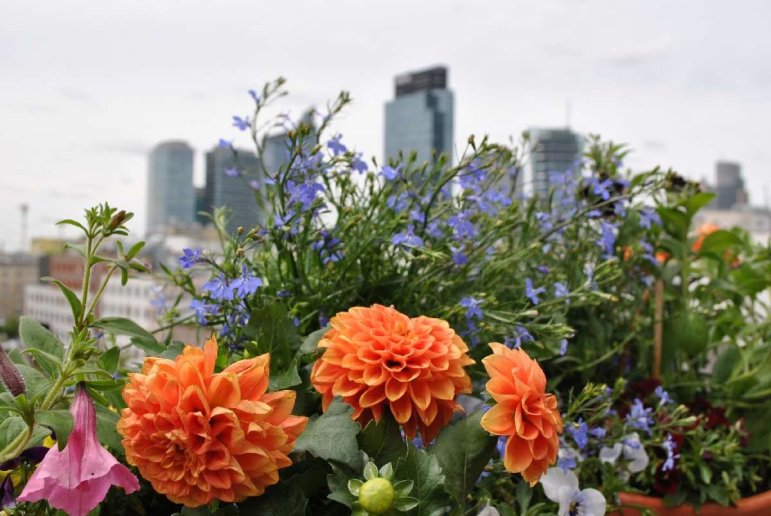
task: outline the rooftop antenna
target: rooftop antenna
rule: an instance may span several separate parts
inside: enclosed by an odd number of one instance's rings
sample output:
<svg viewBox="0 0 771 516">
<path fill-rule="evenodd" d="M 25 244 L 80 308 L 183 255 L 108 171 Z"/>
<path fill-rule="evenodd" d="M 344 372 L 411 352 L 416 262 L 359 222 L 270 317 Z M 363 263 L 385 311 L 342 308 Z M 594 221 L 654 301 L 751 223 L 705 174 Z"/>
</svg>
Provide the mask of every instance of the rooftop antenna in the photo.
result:
<svg viewBox="0 0 771 516">
<path fill-rule="evenodd" d="M 21 251 L 26 252 L 27 235 L 28 223 L 28 217 L 29 207 L 27 203 L 23 203 L 20 205 L 21 217 Z"/>
</svg>

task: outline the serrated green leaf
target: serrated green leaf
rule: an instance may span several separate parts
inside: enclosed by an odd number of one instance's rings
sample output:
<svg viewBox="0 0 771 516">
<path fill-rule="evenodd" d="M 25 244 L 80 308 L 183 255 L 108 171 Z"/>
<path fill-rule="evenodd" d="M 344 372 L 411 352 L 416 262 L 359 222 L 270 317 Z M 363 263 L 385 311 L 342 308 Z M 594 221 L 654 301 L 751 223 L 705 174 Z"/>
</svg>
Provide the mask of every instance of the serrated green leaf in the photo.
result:
<svg viewBox="0 0 771 516">
<path fill-rule="evenodd" d="M 69 410 L 46 410 L 35 412 L 35 420 L 37 424 L 50 428 L 55 432 L 58 449 L 61 450 L 66 446 L 69 436 L 72 431 L 74 422 L 72 414 Z"/>
<path fill-rule="evenodd" d="M 251 498 L 243 502 L 237 504 L 239 509 L 239 514 L 252 514 L 264 516 L 305 516 L 308 501 L 301 489 L 291 482 L 282 482 L 266 489 L 265 493 L 259 496 Z"/>
<path fill-rule="evenodd" d="M 420 516 L 438 516 L 444 513 L 446 508 L 449 504 L 444 491 L 445 476 L 436 457 L 422 450 L 410 445 L 406 456 L 398 460 L 395 475 L 398 480 L 408 480 L 413 482 L 412 490 L 408 493 L 410 497 L 414 497 L 420 501 L 413 514 Z"/>
<path fill-rule="evenodd" d="M 304 354 L 308 354 L 315 353 L 318 348 L 318 344 L 325 334 L 329 331 L 329 327 L 325 327 L 315 331 L 308 335 L 304 340 L 300 348 L 300 353 Z"/>
<path fill-rule="evenodd" d="M 282 390 L 302 384 L 302 380 L 299 375 L 296 365 L 292 364 L 285 370 L 281 371 L 275 370 L 271 367 L 270 376 L 270 390 L 273 391 Z"/>
<path fill-rule="evenodd" d="M 247 325 L 244 329 L 246 335 L 254 339 L 257 343 L 258 353 L 270 353 L 271 359 L 271 366 L 283 371 L 289 367 L 292 359 L 292 350 L 299 347 L 299 336 L 285 305 L 280 302 L 275 302 L 262 308 L 254 310 Z"/>
<path fill-rule="evenodd" d="M 307 452 L 317 457 L 332 461 L 336 461 L 358 470 L 362 466 L 356 436 L 360 430 L 359 425 L 352 420 L 353 408 L 336 397 L 329 406 L 324 414 L 310 421 L 302 434 L 298 437 L 295 448 L 295 452 Z"/>
<path fill-rule="evenodd" d="M 437 458 L 445 476 L 445 491 L 452 495 L 461 504 L 465 503 L 466 496 L 495 452 L 496 443 L 497 439 L 486 432 L 480 425 L 483 412 L 476 412 L 445 428 L 439 435 L 435 444 L 430 451 Z"/>
<path fill-rule="evenodd" d="M 380 422 L 370 421 L 358 437 L 359 446 L 376 464 L 381 465 L 388 463 L 394 463 L 401 457 L 405 456 L 407 452 L 407 446 L 401 435 L 400 427 L 389 413 L 385 413 Z"/>
</svg>

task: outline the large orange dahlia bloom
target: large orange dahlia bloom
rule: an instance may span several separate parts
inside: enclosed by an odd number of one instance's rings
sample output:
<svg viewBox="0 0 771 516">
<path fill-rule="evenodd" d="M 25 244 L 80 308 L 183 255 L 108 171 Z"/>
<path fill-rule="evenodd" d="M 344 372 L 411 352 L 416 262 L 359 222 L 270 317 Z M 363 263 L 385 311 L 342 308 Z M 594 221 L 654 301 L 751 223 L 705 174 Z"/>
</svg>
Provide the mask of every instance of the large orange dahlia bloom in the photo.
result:
<svg viewBox="0 0 771 516">
<path fill-rule="evenodd" d="M 556 461 L 559 447 L 559 438 L 563 425 L 554 395 L 545 393 L 546 378 L 540 366 L 521 349 L 510 349 L 498 343 L 490 343 L 493 353 L 482 360 L 490 379 L 485 387 L 496 403 L 482 418 L 480 425 L 493 435 L 508 436 L 505 448 L 504 461 L 505 468 L 512 473 L 521 473 L 524 479 L 534 485 L 551 464 Z"/>
<path fill-rule="evenodd" d="M 454 411 L 460 408 L 455 399 L 457 394 L 471 392 L 471 381 L 463 367 L 475 362 L 467 356 L 468 347 L 445 321 L 424 316 L 410 318 L 391 307 L 376 305 L 370 307 L 355 307 L 346 312 L 338 313 L 330 322 L 331 328 L 318 344 L 325 350 L 312 369 L 311 382 L 323 396 L 323 410 L 327 408 L 335 396 L 341 396 L 343 400 L 354 408 L 353 418 L 363 425 L 372 419 L 380 421 L 384 410 L 389 410 L 411 440 L 419 431 L 424 442 L 430 442 L 450 420 Z"/>
<path fill-rule="evenodd" d="M 175 360 L 146 357 L 141 373 L 131 374 L 122 394 L 128 406 L 123 410 L 117 428 L 122 436 L 128 462 L 136 466 L 157 492 L 164 494 L 172 501 L 191 507 L 203 506 L 215 499 L 230 503 L 262 494 L 267 486 L 279 482 L 278 469 L 292 465 L 288 455 L 307 422 L 307 418 L 290 415 L 295 401 L 295 391 L 266 392 L 269 382 L 269 354 L 236 362 L 219 373 L 213 373 L 218 349 L 213 337 L 202 349 L 188 345 Z"/>
</svg>

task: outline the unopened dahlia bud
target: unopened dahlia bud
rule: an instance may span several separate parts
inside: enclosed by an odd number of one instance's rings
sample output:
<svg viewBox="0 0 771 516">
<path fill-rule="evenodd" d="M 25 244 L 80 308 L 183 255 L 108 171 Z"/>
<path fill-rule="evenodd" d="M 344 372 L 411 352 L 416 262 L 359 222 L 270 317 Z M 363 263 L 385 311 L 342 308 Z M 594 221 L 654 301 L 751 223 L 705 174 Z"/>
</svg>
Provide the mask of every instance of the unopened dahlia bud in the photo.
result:
<svg viewBox="0 0 771 516">
<path fill-rule="evenodd" d="M 392 508 L 395 497 L 395 492 L 392 483 L 388 480 L 384 478 L 374 478 L 363 483 L 360 488 L 359 493 L 359 501 L 361 508 L 372 514 L 384 514 Z"/>
</svg>

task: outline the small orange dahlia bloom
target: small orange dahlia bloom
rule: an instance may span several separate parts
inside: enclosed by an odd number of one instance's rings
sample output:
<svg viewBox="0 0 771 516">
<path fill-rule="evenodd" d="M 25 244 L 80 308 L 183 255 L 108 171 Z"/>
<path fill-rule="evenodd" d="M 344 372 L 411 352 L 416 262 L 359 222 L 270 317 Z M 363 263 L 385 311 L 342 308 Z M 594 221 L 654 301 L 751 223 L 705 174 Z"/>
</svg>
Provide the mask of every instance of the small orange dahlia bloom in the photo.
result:
<svg viewBox="0 0 771 516">
<path fill-rule="evenodd" d="M 705 223 L 699 227 L 696 231 L 698 236 L 696 240 L 691 247 L 694 252 L 699 252 L 704 241 L 707 236 L 711 234 L 720 229 L 720 227 L 714 224 L 709 223 Z"/>
<path fill-rule="evenodd" d="M 509 472 L 522 474 L 523 478 L 533 485 L 557 459 L 559 444 L 559 435 L 562 431 L 563 425 L 554 394 L 545 394 L 546 378 L 540 366 L 521 349 L 510 349 L 498 343 L 490 343 L 493 353 L 482 360 L 490 379 L 485 388 L 497 403 L 482 417 L 481 426 L 493 435 L 508 436 L 504 454 L 504 466 Z"/>
<path fill-rule="evenodd" d="M 410 318 L 391 307 L 376 305 L 370 307 L 355 307 L 346 312 L 338 313 L 330 322 L 331 328 L 318 344 L 325 350 L 312 369 L 311 382 L 323 396 L 322 403 L 325 411 L 335 396 L 341 396 L 343 400 L 354 408 L 353 418 L 363 426 L 372 419 L 380 421 L 384 409 L 390 411 L 410 439 L 419 431 L 424 442 L 431 442 L 443 427 L 448 424 L 454 411 L 461 409 L 455 400 L 457 394 L 471 392 L 471 381 L 463 367 L 475 363 L 467 354 L 467 346 L 445 321 L 424 316 Z"/>
<path fill-rule="evenodd" d="M 130 374 L 122 395 L 128 407 L 123 409 L 117 428 L 123 439 L 127 461 L 138 468 L 142 476 L 151 482 L 154 489 L 176 503 L 196 508 L 215 500 L 231 502 L 262 494 L 266 487 L 279 482 L 278 470 L 292 464 L 287 454 L 293 449 L 296 439 L 307 423 L 307 418 L 291 415 L 295 400 L 295 391 L 266 392 L 269 382 L 269 354 L 236 362 L 219 373 L 214 373 L 218 345 L 213 337 L 202 348 L 187 346 L 175 360 L 152 357 L 146 358 L 141 373 Z"/>
</svg>

